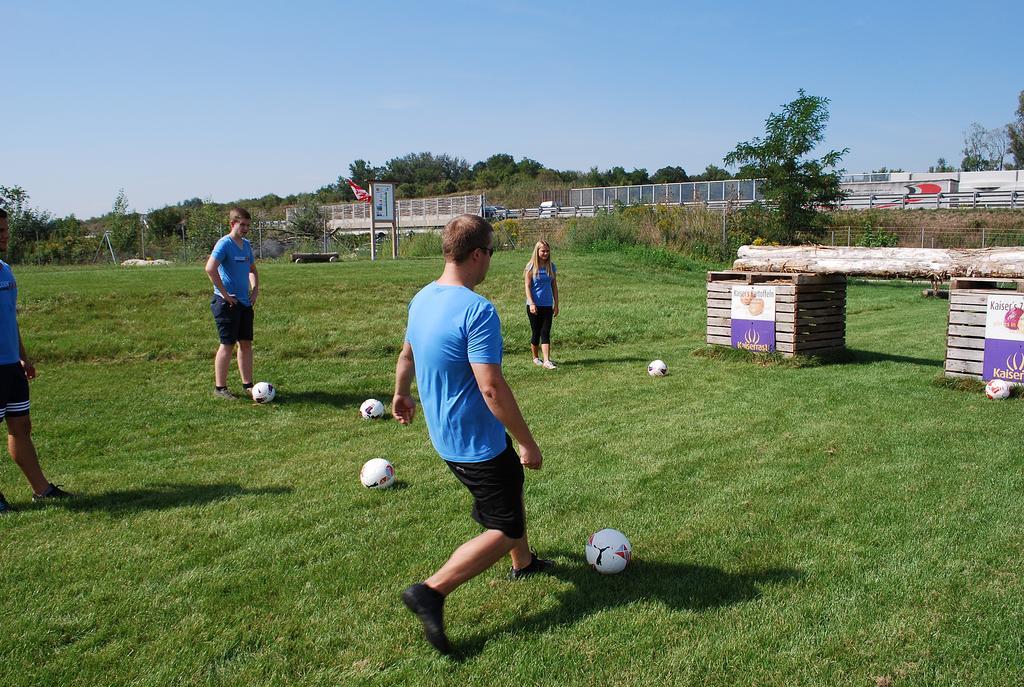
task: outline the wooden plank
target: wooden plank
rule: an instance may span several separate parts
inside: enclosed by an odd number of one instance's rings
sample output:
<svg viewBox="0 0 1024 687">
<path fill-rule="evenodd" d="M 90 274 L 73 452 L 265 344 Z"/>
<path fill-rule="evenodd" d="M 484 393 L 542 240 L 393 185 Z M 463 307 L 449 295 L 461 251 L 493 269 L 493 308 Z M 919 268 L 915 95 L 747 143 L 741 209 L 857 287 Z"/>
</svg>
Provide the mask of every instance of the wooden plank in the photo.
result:
<svg viewBox="0 0 1024 687">
<path fill-rule="evenodd" d="M 843 339 L 844 335 L 842 330 L 830 331 L 817 333 L 776 333 L 776 341 L 782 341 L 793 342 L 799 347 L 805 343 L 825 341 Z"/>
<path fill-rule="evenodd" d="M 726 271 L 708 271 L 707 276 L 707 282 L 739 281 L 748 284 L 764 284 L 774 282 L 785 284 L 801 285 L 846 284 L 846 275 L 840 274 L 808 273 L 804 272 L 745 271 L 741 270 L 728 270 Z"/>
<path fill-rule="evenodd" d="M 731 300 L 711 299 L 707 299 L 707 307 L 710 308 L 722 309 L 726 310 L 731 311 Z"/>
<path fill-rule="evenodd" d="M 949 311 L 949 321 L 950 325 L 980 325 L 984 328 L 986 321 L 986 314 L 982 312 Z"/>
<path fill-rule="evenodd" d="M 952 360 L 947 359 L 945 363 L 945 370 L 948 371 L 981 375 L 983 371 L 983 363 L 978 361 Z"/>
<path fill-rule="evenodd" d="M 966 312 L 985 313 L 987 312 L 987 303 L 976 304 L 956 303 L 950 302 L 950 311 Z"/>
<path fill-rule="evenodd" d="M 844 319 L 840 318 L 828 318 L 833 321 L 825 322 L 810 322 L 799 320 L 795 322 L 776 322 L 776 331 L 796 331 L 807 332 L 822 331 L 845 330 L 846 324 Z"/>
<path fill-rule="evenodd" d="M 724 336 L 731 337 L 731 327 L 707 326 L 707 335 L 710 336 L 714 335 L 719 336 Z"/>
<path fill-rule="evenodd" d="M 824 319 L 839 317 L 845 317 L 845 309 L 837 308 L 814 310 L 801 310 L 797 312 L 776 312 L 776 321 L 792 322 L 797 321 L 815 322 Z"/>
<path fill-rule="evenodd" d="M 802 345 L 798 343 L 794 352 L 799 355 L 822 353 L 829 351 L 841 349 L 845 347 L 845 339 L 837 339 L 837 340 L 818 342 L 811 342 L 810 344 Z"/>
<path fill-rule="evenodd" d="M 735 282 L 707 282 L 707 291 L 710 293 L 725 293 L 727 294 L 731 292 L 733 285 L 742 285 L 746 282 Z"/>
<path fill-rule="evenodd" d="M 949 298 L 950 304 L 965 305 L 979 305 L 983 306 L 987 304 L 988 293 L 980 293 L 959 291 L 961 292 L 950 292 Z"/>
<path fill-rule="evenodd" d="M 962 378 L 981 379 L 982 376 L 981 373 L 975 374 L 957 372 L 955 371 L 945 370 L 944 375 L 948 377 Z"/>
<path fill-rule="evenodd" d="M 804 303 L 802 300 L 797 303 L 798 311 L 803 312 L 819 311 L 837 309 L 841 311 L 845 311 L 845 301 L 836 301 L 828 301 Z"/>
<path fill-rule="evenodd" d="M 709 316 L 707 319 L 707 323 L 708 327 L 716 326 L 721 327 L 731 327 L 731 321 L 729 318 L 713 317 Z"/>
<path fill-rule="evenodd" d="M 1024 292 L 1024 280 L 1017 279 L 980 277 L 956 277 L 951 280 L 950 291 L 965 289 L 998 289 L 1002 285 L 1006 285 L 1007 289 L 1013 291 Z"/>
<path fill-rule="evenodd" d="M 706 338 L 706 342 L 709 344 L 731 346 L 731 337 L 719 336 L 713 336 L 709 334 Z"/>
<path fill-rule="evenodd" d="M 973 338 L 965 337 L 947 336 L 947 346 L 957 348 L 983 349 L 985 340 L 984 338 Z"/>
<path fill-rule="evenodd" d="M 966 325 L 950 324 L 948 327 L 948 334 L 950 335 L 970 337 L 977 337 L 984 338 L 985 326 L 972 326 Z"/>
<path fill-rule="evenodd" d="M 984 350 L 972 348 L 960 348 L 948 347 L 946 354 L 947 361 L 951 359 L 973 361 L 983 361 L 984 357 Z"/>
<path fill-rule="evenodd" d="M 710 308 L 710 306 L 707 310 L 707 315 L 710 317 L 718 317 L 731 318 L 731 310 L 727 309 L 719 308 Z"/>
</svg>

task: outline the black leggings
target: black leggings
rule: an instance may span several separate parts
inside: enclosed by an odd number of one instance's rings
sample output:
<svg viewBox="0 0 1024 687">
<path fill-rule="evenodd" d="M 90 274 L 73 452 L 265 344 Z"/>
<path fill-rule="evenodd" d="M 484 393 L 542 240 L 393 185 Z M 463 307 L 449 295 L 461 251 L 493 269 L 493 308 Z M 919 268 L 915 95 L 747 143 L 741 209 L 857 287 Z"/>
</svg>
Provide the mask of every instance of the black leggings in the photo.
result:
<svg viewBox="0 0 1024 687">
<path fill-rule="evenodd" d="M 529 306 L 527 306 L 527 312 L 532 330 L 531 345 L 550 344 L 550 334 L 553 316 L 553 306 L 536 306 L 536 314 L 530 312 Z"/>
</svg>

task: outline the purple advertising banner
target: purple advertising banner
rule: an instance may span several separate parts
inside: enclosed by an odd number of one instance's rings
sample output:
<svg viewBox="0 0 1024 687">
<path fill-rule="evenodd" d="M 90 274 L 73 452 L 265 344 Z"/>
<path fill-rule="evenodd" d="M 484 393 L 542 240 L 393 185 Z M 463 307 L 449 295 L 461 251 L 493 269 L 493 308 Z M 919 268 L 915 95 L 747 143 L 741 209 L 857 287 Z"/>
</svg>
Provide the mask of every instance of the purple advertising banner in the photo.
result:
<svg viewBox="0 0 1024 687">
<path fill-rule="evenodd" d="M 1024 383 L 1024 342 L 1019 341 L 989 338 L 985 340 L 983 364 L 983 380 L 1002 379 L 1011 383 Z"/>
<path fill-rule="evenodd" d="M 776 347 L 775 334 L 775 322 L 766 320 L 755 320 L 733 319 L 731 323 L 731 333 L 732 347 L 755 352 L 774 352 Z"/>
<path fill-rule="evenodd" d="M 986 319 L 982 376 L 984 380 L 1000 379 L 1015 384 L 1024 383 L 1024 331 L 1021 326 L 1024 315 L 1024 295 L 1013 292 L 1009 293 L 989 295 L 986 300 Z"/>
</svg>

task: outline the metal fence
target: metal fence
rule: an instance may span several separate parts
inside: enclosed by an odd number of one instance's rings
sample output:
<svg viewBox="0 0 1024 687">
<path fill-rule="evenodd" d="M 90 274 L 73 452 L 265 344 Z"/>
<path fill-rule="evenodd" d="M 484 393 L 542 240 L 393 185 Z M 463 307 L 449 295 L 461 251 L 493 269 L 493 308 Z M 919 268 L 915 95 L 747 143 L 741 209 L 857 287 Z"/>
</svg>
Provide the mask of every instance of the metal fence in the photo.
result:
<svg viewBox="0 0 1024 687">
<path fill-rule="evenodd" d="M 678 204 L 701 203 L 749 203 L 764 199 L 759 189 L 764 180 L 754 179 L 673 183 L 570 189 L 569 194 L 569 206 L 612 206 L 616 204 Z"/>
<path fill-rule="evenodd" d="M 427 227 L 442 226 L 457 215 L 465 213 L 483 215 L 484 197 L 480 195 L 461 196 L 400 200 L 396 201 L 396 211 L 399 227 Z M 347 203 L 319 206 L 331 231 L 366 230 L 370 229 L 371 211 L 371 204 L 364 202 Z M 300 207 L 288 207 L 286 211 L 286 221 L 291 221 L 304 209 Z"/>
<path fill-rule="evenodd" d="M 842 210 L 892 209 L 929 209 L 1024 208 L 1024 191 L 1003 191 L 950 192 L 930 195 L 916 194 L 884 194 L 852 195 L 845 197 L 839 206 Z"/>
</svg>

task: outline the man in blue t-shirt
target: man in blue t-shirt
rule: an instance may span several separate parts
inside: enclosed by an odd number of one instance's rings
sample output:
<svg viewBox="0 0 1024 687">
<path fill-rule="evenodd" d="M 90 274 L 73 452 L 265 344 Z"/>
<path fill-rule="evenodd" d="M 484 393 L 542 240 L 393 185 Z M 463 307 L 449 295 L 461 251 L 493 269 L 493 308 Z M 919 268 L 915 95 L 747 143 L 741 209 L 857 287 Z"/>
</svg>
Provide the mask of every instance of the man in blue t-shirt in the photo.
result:
<svg viewBox="0 0 1024 687">
<path fill-rule="evenodd" d="M 68 493 L 48 481 L 41 469 L 31 435 L 29 387 L 28 382 L 36 377 L 36 371 L 25 350 L 17 323 L 17 284 L 9 265 L 0 259 L 0 421 L 6 421 L 8 438 L 7 445 L 12 458 L 26 477 L 33 491 L 33 502 L 70 497 Z M 9 220 L 6 211 L 0 208 L 0 253 L 6 253 L 9 240 Z M 13 510 L 9 502 L 0 493 L 0 516 Z"/>
<path fill-rule="evenodd" d="M 508 577 L 518 579 L 552 568 L 553 562 L 538 558 L 530 548 L 526 535 L 523 499 L 524 468 L 541 469 L 542 457 L 501 370 L 502 343 L 499 317 L 492 303 L 472 290 L 486 277 L 494 250 L 494 231 L 487 221 L 477 215 L 459 215 L 446 225 L 443 232 L 444 270 L 439 279 L 423 288 L 410 302 L 405 342 L 397 363 L 393 413 L 401 424 L 410 424 L 416 407 L 410 389 L 415 377 L 431 441 L 453 474 L 469 489 L 474 499 L 472 516 L 486 531 L 460 546 L 435 574 L 403 591 L 403 602 L 421 619 L 428 642 L 443 654 L 451 651 L 443 625 L 443 601 L 450 592 L 510 553 L 513 564 Z M 505 429 L 519 442 L 521 455 L 517 454 Z"/>
<path fill-rule="evenodd" d="M 251 215 L 245 208 L 235 207 L 229 211 L 230 233 L 218 240 L 206 264 L 205 270 L 214 286 L 214 294 L 211 300 L 211 309 L 218 331 L 220 345 L 215 355 L 215 396 L 228 399 L 236 398 L 227 388 L 227 376 L 234 346 L 237 342 L 237 365 L 246 394 L 251 396 L 253 384 L 253 356 L 252 349 L 254 314 L 253 308 L 259 293 L 259 278 L 250 242 L 245 238 L 250 231 Z"/>
</svg>

